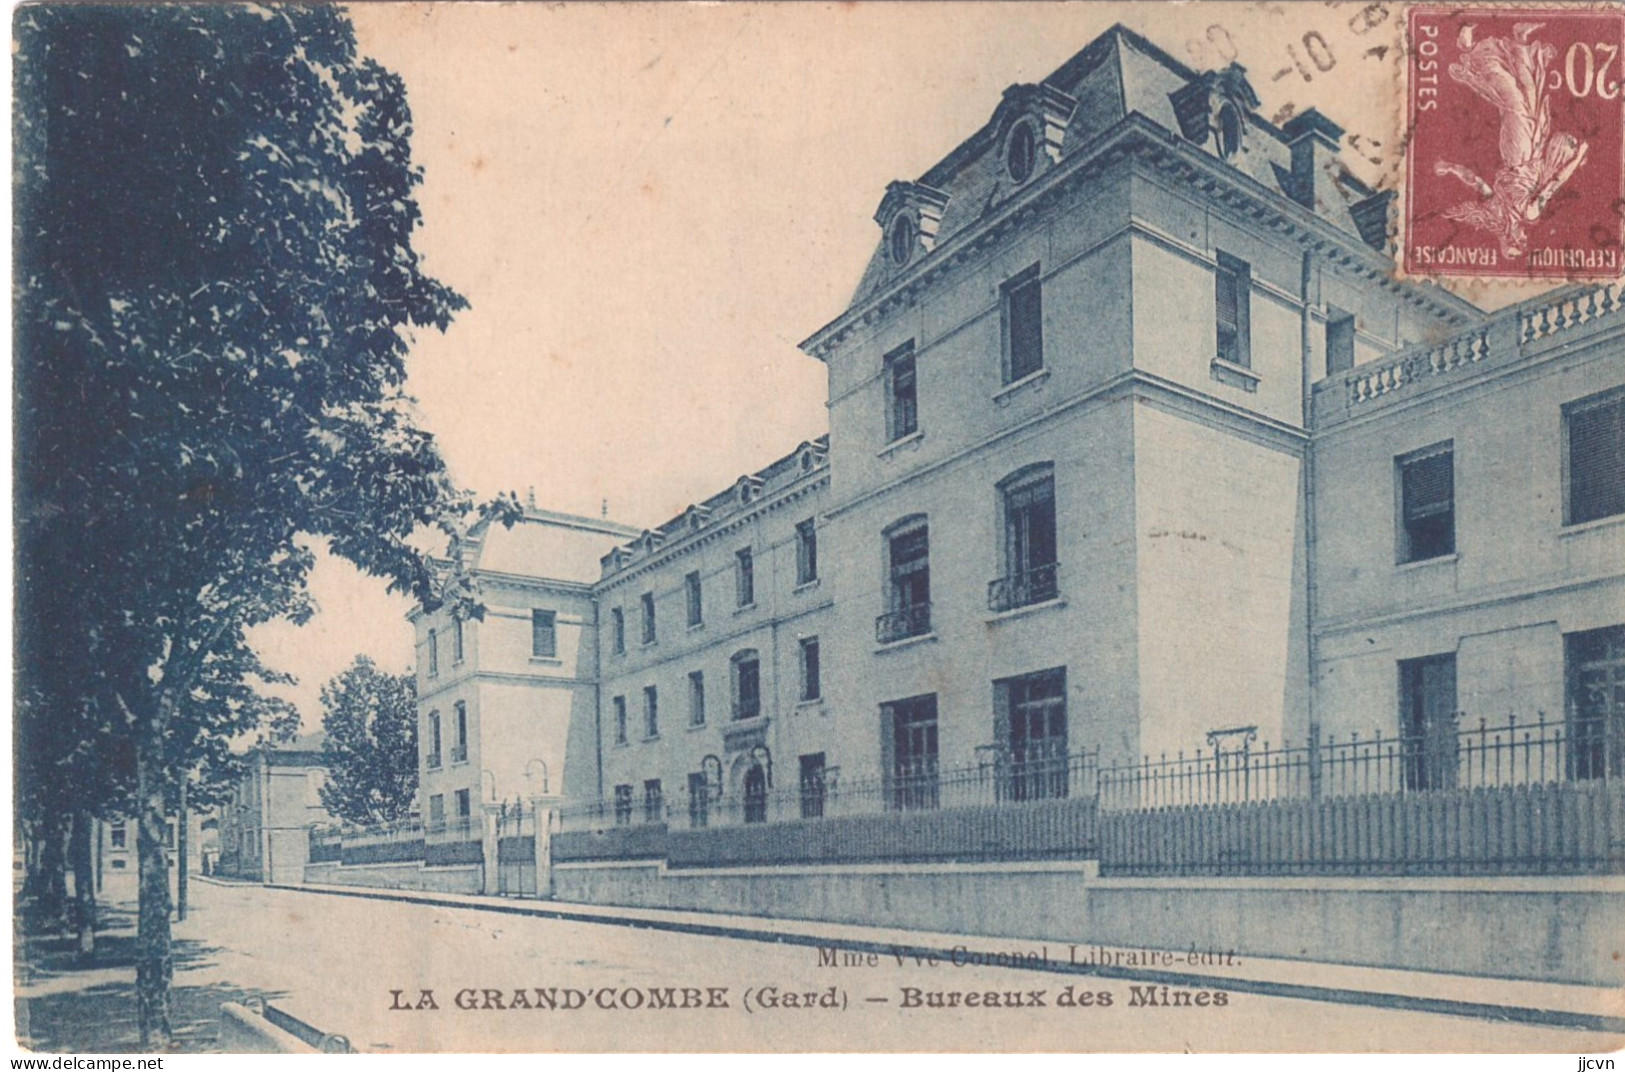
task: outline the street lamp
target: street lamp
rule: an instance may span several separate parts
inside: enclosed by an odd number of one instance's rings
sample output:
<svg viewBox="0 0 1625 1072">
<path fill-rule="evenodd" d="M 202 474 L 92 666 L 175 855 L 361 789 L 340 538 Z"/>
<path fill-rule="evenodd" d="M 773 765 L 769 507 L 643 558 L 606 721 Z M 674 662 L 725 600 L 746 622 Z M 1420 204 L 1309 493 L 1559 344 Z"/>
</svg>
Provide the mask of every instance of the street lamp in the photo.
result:
<svg viewBox="0 0 1625 1072">
<path fill-rule="evenodd" d="M 497 778 L 493 771 L 486 769 L 481 771 L 482 783 L 483 787 L 485 777 L 489 775 L 490 781 L 490 790 L 489 803 L 495 803 L 497 799 Z"/>
<path fill-rule="evenodd" d="M 539 797 L 550 795 L 550 779 L 548 766 L 545 761 L 539 758 L 532 758 L 527 763 L 524 770 L 524 774 L 527 784 L 531 786 L 530 798 L 534 800 Z M 541 789 L 539 793 L 534 790 L 534 774 L 532 770 L 532 765 L 540 765 L 541 771 Z"/>
</svg>

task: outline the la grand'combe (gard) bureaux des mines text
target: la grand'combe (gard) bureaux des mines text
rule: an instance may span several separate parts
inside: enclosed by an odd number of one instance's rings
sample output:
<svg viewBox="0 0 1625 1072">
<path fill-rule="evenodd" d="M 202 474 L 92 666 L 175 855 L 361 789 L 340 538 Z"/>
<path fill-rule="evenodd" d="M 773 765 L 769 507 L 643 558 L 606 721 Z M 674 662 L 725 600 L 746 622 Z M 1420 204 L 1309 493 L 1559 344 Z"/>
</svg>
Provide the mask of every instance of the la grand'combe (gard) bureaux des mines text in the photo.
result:
<svg viewBox="0 0 1625 1072">
<path fill-rule="evenodd" d="M 816 989 L 790 988 L 769 984 L 740 989 L 732 987 L 461 987 L 452 992 L 450 1008 L 462 1011 L 574 1011 L 586 1009 L 629 1012 L 743 1008 L 748 1013 L 803 1009 L 846 1009 L 853 997 L 843 988 L 833 985 Z M 946 953 L 896 948 L 885 954 L 826 946 L 816 949 L 818 968 L 873 968 L 894 960 L 897 966 L 926 969 L 998 966 L 1041 970 L 1060 965 L 1086 969 L 1123 969 L 1216 966 L 1235 966 L 1240 963 L 1234 951 L 1191 949 L 1185 952 L 1109 949 L 1071 944 L 1063 957 L 1052 958 L 1047 944 L 1031 951 L 985 952 L 958 945 Z M 989 990 L 901 987 L 892 995 L 859 995 L 856 999 L 866 1004 L 893 1004 L 902 1009 L 1013 1008 L 1110 1008 L 1119 1002 L 1117 990 L 1068 984 L 1062 988 Z M 1124 996 L 1128 1007 L 1222 1007 L 1230 1004 L 1228 991 L 1129 983 Z M 443 1012 L 441 1001 L 433 987 L 415 990 L 391 989 L 389 1010 L 393 1012 Z"/>
</svg>

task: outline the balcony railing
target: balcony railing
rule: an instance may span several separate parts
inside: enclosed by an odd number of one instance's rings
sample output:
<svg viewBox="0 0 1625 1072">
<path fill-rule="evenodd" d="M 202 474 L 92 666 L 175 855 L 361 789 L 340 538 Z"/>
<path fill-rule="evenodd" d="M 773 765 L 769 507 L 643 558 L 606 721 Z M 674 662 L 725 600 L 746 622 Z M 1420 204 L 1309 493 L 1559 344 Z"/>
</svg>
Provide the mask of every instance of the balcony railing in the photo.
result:
<svg viewBox="0 0 1625 1072">
<path fill-rule="evenodd" d="M 876 617 L 876 634 L 878 643 L 886 644 L 929 633 L 931 629 L 931 603 L 922 602 Z"/>
<path fill-rule="evenodd" d="M 1316 393 L 1341 390 L 1341 412 L 1347 413 L 1387 396 L 1417 389 L 1421 384 L 1471 368 L 1513 360 L 1547 344 L 1550 337 L 1579 329 L 1589 331 L 1591 325 L 1617 316 L 1625 305 L 1625 284 L 1614 282 L 1545 296 L 1499 312 L 1483 322 L 1446 339 L 1412 346 L 1379 360 L 1360 364 L 1326 380 Z"/>
<path fill-rule="evenodd" d="M 452 763 L 459 763 L 468 761 L 468 746 L 465 744 L 453 746 L 450 752 L 450 759 Z"/>
<path fill-rule="evenodd" d="M 1049 563 L 993 580 L 988 587 L 988 603 L 991 611 L 1003 612 L 1058 598 L 1058 563 Z"/>
<path fill-rule="evenodd" d="M 438 769 L 442 767 L 442 758 L 439 752 L 429 754 L 426 758 L 426 767 L 431 770 Z"/>
</svg>

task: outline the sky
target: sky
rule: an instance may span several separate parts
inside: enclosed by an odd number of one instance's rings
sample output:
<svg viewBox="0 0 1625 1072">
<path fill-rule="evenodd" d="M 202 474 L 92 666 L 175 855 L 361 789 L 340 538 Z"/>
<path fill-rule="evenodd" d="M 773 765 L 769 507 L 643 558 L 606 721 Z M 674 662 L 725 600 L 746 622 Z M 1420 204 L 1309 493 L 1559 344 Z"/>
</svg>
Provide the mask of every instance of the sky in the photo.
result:
<svg viewBox="0 0 1625 1072">
<path fill-rule="evenodd" d="M 987 121 L 1009 84 L 1039 81 L 1117 20 L 1201 70 L 1238 59 L 1249 71 L 1267 117 L 1318 105 L 1360 139 L 1362 178 L 1375 182 L 1394 168 L 1400 80 L 1396 19 L 1381 2 L 1339 4 L 567 4 L 362 4 L 351 9 L 362 51 L 403 76 L 414 116 L 413 157 L 424 170 L 417 241 L 427 270 L 470 300 L 446 334 L 420 333 L 413 347 L 408 384 L 456 479 L 482 497 L 534 488 L 538 505 L 648 527 L 826 431 L 824 368 L 796 345 L 842 311 L 880 234 L 872 217 L 890 180 L 916 178 Z M 342 563 L 323 557 L 311 580 L 321 612 L 308 626 L 267 625 L 253 638 L 269 662 L 301 678 L 289 694 L 315 729 L 319 686 L 363 652 L 393 671 L 411 665 L 409 603 Z"/>
</svg>

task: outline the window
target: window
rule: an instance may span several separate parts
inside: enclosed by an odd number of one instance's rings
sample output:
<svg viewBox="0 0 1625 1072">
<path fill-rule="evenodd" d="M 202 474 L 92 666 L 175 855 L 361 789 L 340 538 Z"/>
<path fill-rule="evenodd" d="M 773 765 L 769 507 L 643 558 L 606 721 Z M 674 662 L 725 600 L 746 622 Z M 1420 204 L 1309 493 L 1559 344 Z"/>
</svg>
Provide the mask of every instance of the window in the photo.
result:
<svg viewBox="0 0 1625 1072">
<path fill-rule="evenodd" d="M 438 638 L 437 631 L 431 628 L 428 632 L 427 640 L 428 656 L 428 676 L 433 677 L 437 676 L 439 671 L 438 646 Z"/>
<path fill-rule="evenodd" d="M 658 823 L 664 821 L 664 808 L 662 784 L 660 779 L 649 779 L 644 781 L 644 822 L 649 823 Z"/>
<path fill-rule="evenodd" d="M 111 867 L 115 870 L 123 870 L 127 869 L 127 862 L 125 858 L 119 857 L 111 860 Z"/>
<path fill-rule="evenodd" d="M 706 720 L 704 675 L 702 671 L 693 671 L 688 674 L 689 690 L 689 725 L 694 726 L 703 726 Z"/>
<path fill-rule="evenodd" d="M 1334 307 L 1329 307 L 1327 313 L 1326 336 L 1326 370 L 1328 375 L 1350 369 L 1354 366 L 1355 316 Z"/>
<path fill-rule="evenodd" d="M 464 621 L 460 618 L 453 618 L 453 654 L 454 664 L 461 664 L 465 657 L 465 640 Z"/>
<path fill-rule="evenodd" d="M 1567 495 L 1565 523 L 1572 525 L 1625 513 L 1625 391 L 1615 390 L 1565 406 Z"/>
<path fill-rule="evenodd" d="M 821 698 L 820 664 L 820 652 L 819 639 L 815 636 L 800 639 L 799 659 L 801 676 L 801 701 L 815 701 Z"/>
<path fill-rule="evenodd" d="M 1445 443 L 1398 459 L 1401 504 L 1400 563 L 1426 560 L 1452 554 L 1455 550 L 1453 490 L 1453 452 L 1451 444 Z"/>
<path fill-rule="evenodd" d="M 733 717 L 736 721 L 754 718 L 761 714 L 760 693 L 760 667 L 757 652 L 752 649 L 739 652 L 733 656 L 731 662 L 733 697 Z"/>
<path fill-rule="evenodd" d="M 754 604 L 754 575 L 753 552 L 749 547 L 736 552 L 736 602 L 739 607 L 746 607 Z"/>
<path fill-rule="evenodd" d="M 685 578 L 685 588 L 687 612 L 687 624 L 691 627 L 703 625 L 703 610 L 701 575 L 696 571 L 687 574 Z"/>
<path fill-rule="evenodd" d="M 938 776 L 937 713 L 936 696 L 932 694 L 886 704 L 881 709 L 889 730 L 885 740 L 890 750 L 888 801 L 894 810 L 930 809 L 938 806 Z"/>
<path fill-rule="evenodd" d="M 432 769 L 438 769 L 442 762 L 442 733 L 441 716 L 438 711 L 431 711 L 428 716 L 428 728 L 426 736 L 429 746 L 429 751 L 427 757 L 427 768 Z"/>
<path fill-rule="evenodd" d="M 541 658 L 555 658 L 557 654 L 557 636 L 555 611 L 536 609 L 532 611 L 532 657 Z"/>
<path fill-rule="evenodd" d="M 652 685 L 643 687 L 645 724 L 644 731 L 645 740 L 659 737 L 658 706 L 657 686 Z"/>
<path fill-rule="evenodd" d="M 611 612 L 613 650 L 615 654 L 624 654 L 626 650 L 625 614 L 622 608 L 616 607 Z"/>
<path fill-rule="evenodd" d="M 1002 798 L 1016 801 L 1066 797 L 1069 791 L 1065 670 L 1057 668 L 994 682 L 995 710 L 995 737 L 1001 767 L 998 786 Z"/>
<path fill-rule="evenodd" d="M 1243 133 L 1243 122 L 1239 109 L 1232 103 L 1226 102 L 1219 110 L 1216 122 L 1217 141 L 1220 154 L 1225 159 L 1231 159 L 1240 149 Z"/>
<path fill-rule="evenodd" d="M 1023 470 L 1001 482 L 999 487 L 1003 526 L 1003 554 L 1005 575 L 990 586 L 989 595 L 990 610 L 1004 611 L 1056 598 L 1058 594 L 1057 541 L 1053 469 L 1047 464 Z"/>
<path fill-rule="evenodd" d="M 823 818 L 826 792 L 826 776 L 825 753 L 814 753 L 799 756 L 800 776 L 801 817 L 805 819 Z"/>
<path fill-rule="evenodd" d="M 894 217 L 889 232 L 890 253 L 894 263 L 900 267 L 906 264 L 910 258 L 916 241 L 916 228 L 913 218 L 905 212 Z"/>
<path fill-rule="evenodd" d="M 111 825 L 110 830 L 110 844 L 112 849 L 127 849 L 127 827 L 125 823 L 119 822 Z"/>
<path fill-rule="evenodd" d="M 1455 787 L 1457 774 L 1456 688 L 1456 659 L 1453 653 L 1399 662 L 1400 689 L 1401 754 L 1405 789 L 1417 791 Z"/>
<path fill-rule="evenodd" d="M 1031 123 L 1022 122 L 1012 128 L 1006 144 L 1006 168 L 1011 180 L 1017 184 L 1023 183 L 1031 176 L 1036 159 L 1036 141 Z"/>
<path fill-rule="evenodd" d="M 459 826 L 463 831 L 467 831 L 471 814 L 471 791 L 465 788 L 456 791 L 455 795 L 456 817 Z"/>
<path fill-rule="evenodd" d="M 1625 624 L 1565 636 L 1569 749 L 1565 773 L 1571 779 L 1618 778 L 1625 770 Z"/>
<path fill-rule="evenodd" d="M 631 823 L 633 810 L 633 788 L 631 784 L 622 784 L 614 786 L 614 816 L 616 825 L 627 825 Z"/>
<path fill-rule="evenodd" d="M 930 585 L 928 528 L 922 520 L 901 522 L 890 531 L 886 539 L 888 562 L 887 612 L 877 620 L 877 639 L 883 644 L 930 632 Z"/>
<path fill-rule="evenodd" d="M 654 597 L 652 593 L 644 593 L 640 598 L 642 617 L 642 642 L 646 645 L 655 643 L 657 638 Z"/>
<path fill-rule="evenodd" d="M 918 413 L 916 371 L 914 344 L 912 340 L 885 356 L 883 378 L 885 383 L 887 419 L 887 441 L 892 442 L 913 434 L 918 430 Z"/>
<path fill-rule="evenodd" d="M 1005 364 L 1004 381 L 1008 384 L 1038 372 L 1043 366 L 1042 308 L 1039 267 L 1035 264 L 1001 286 L 1001 305 L 1003 317 Z"/>
<path fill-rule="evenodd" d="M 464 762 L 468 761 L 468 744 L 469 740 L 467 707 L 465 702 L 459 700 L 455 705 L 455 735 L 451 758 L 452 763 Z"/>
<path fill-rule="evenodd" d="M 429 799 L 429 821 L 430 829 L 437 832 L 444 827 L 445 819 L 445 802 L 443 794 L 434 794 Z"/>
<path fill-rule="evenodd" d="M 1217 358 L 1236 366 L 1250 367 L 1250 269 L 1247 263 L 1218 251 L 1216 269 L 1216 306 Z"/>
<path fill-rule="evenodd" d="M 702 772 L 692 772 L 687 777 L 690 826 L 694 828 L 705 828 L 708 824 L 709 799 L 710 795 L 708 777 Z"/>
<path fill-rule="evenodd" d="M 818 579 L 818 563 L 817 532 L 814 519 L 809 518 L 796 525 L 797 576 L 797 586 L 810 584 Z"/>
<path fill-rule="evenodd" d="M 628 726 L 627 705 L 625 696 L 615 696 L 612 702 L 614 730 L 616 744 L 624 745 L 628 743 Z"/>
</svg>

